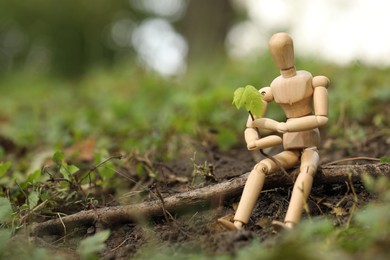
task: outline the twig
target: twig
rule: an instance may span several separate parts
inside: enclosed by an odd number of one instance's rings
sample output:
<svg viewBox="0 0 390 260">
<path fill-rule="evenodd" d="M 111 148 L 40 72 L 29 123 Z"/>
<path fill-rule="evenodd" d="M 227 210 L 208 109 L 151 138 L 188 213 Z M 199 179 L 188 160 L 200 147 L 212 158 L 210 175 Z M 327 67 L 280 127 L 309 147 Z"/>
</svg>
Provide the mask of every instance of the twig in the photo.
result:
<svg viewBox="0 0 390 260">
<path fill-rule="evenodd" d="M 358 201 L 358 197 L 356 193 L 355 189 L 352 182 L 352 176 L 353 175 L 349 174 L 348 182 L 350 187 L 353 194 L 353 203 L 350 209 L 350 216 L 348 218 L 346 228 L 347 226 L 347 230 L 348 229 L 352 220 L 352 218 L 355 212 L 357 205 Z"/>
<path fill-rule="evenodd" d="M 57 239 L 49 243 L 50 246 L 54 247 L 55 244 L 56 244 L 61 241 L 66 241 L 66 238 L 71 236 L 75 234 L 76 232 L 77 234 L 77 229 L 73 230 L 72 232 L 66 233 L 68 234 L 61 236 L 63 237 L 60 237 Z M 55 247 L 55 248 L 59 248 L 57 247 Z"/>
<path fill-rule="evenodd" d="M 80 183 L 94 171 L 99 167 L 108 162 L 114 159 L 121 159 L 125 156 L 121 154 L 118 155 L 116 155 L 109 157 L 96 165 L 92 168 L 80 179 Z"/>
<path fill-rule="evenodd" d="M 47 204 L 48 200 L 47 198 L 46 200 L 45 200 L 36 206 L 32 209 L 25 215 L 22 218 L 21 216 L 20 222 L 22 223 L 30 217 L 31 215 L 32 214 L 37 211 L 41 209 Z"/>
<path fill-rule="evenodd" d="M 164 204 L 164 199 L 161 194 L 158 188 L 157 183 L 154 187 L 156 191 L 158 197 L 161 202 L 162 212 L 167 223 L 170 223 L 174 225 L 181 233 L 187 237 L 193 237 L 190 235 L 181 228 L 177 223 L 174 218 L 168 210 L 166 210 L 165 203 Z M 171 219 L 172 221 L 171 223 L 168 217 L 168 215 Z"/>
<path fill-rule="evenodd" d="M 139 183 L 138 182 L 126 175 L 126 174 L 119 171 L 110 167 L 106 167 L 108 166 L 105 167 L 111 170 L 115 173 L 126 179 L 135 184 Z"/>
<path fill-rule="evenodd" d="M 67 182 L 73 186 L 75 186 L 73 182 L 65 178 L 57 178 L 51 177 L 53 178 L 50 178 L 46 181 L 51 182 L 58 182 L 63 181 Z"/>
<path fill-rule="evenodd" d="M 57 214 L 62 225 L 64 230 L 64 236 L 65 234 L 64 239 L 66 236 L 67 231 L 66 226 L 61 217 L 60 213 L 57 213 Z"/>
<path fill-rule="evenodd" d="M 84 195 L 82 188 L 81 189 L 80 185 L 79 185 L 68 179 L 62 177 L 56 178 L 50 173 L 47 166 L 43 166 L 41 170 L 44 175 L 45 173 L 49 175 L 49 180 L 48 178 L 47 182 L 60 182 L 64 181 L 68 183 L 70 188 L 76 188 L 80 190 L 83 194 L 84 198 L 85 197 L 85 193 Z"/>
<path fill-rule="evenodd" d="M 167 213 L 167 209 L 166 211 L 164 200 L 158 188 L 157 183 L 156 185 L 155 183 L 154 188 L 157 194 L 158 199 L 161 201 L 161 205 L 165 220 L 166 220 L 168 224 L 170 220 L 169 219 Z"/>
<path fill-rule="evenodd" d="M 114 252 L 115 251 L 119 248 L 126 242 L 131 238 L 127 238 L 125 239 L 116 247 L 110 250 L 110 252 Z"/>
<path fill-rule="evenodd" d="M 327 163 L 324 165 L 327 166 L 337 164 L 341 162 L 354 161 L 360 160 L 373 161 L 379 161 L 381 160 L 377 158 L 367 157 L 353 157 L 351 158 L 346 158 L 342 159 Z"/>
</svg>

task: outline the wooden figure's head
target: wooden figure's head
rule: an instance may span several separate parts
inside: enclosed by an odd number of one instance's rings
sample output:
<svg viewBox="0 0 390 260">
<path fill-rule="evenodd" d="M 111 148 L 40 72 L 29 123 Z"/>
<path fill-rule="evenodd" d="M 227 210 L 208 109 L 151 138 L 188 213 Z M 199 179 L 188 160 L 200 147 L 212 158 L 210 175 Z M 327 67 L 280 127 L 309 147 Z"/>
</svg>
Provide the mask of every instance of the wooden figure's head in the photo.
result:
<svg viewBox="0 0 390 260">
<path fill-rule="evenodd" d="M 283 71 L 290 72 L 285 75 L 294 76 L 295 74 L 294 51 L 293 42 L 292 38 L 286 33 L 282 32 L 281 33 L 277 33 L 273 35 L 269 41 L 269 48 L 272 56 L 275 62 L 277 67 L 281 70 L 283 76 Z"/>
</svg>

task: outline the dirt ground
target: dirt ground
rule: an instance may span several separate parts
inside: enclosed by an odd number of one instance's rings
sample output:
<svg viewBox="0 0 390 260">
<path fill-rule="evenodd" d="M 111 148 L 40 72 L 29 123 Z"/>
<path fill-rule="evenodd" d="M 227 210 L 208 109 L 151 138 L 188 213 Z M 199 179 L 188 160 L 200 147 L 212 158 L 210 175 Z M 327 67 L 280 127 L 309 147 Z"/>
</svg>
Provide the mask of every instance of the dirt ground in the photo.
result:
<svg viewBox="0 0 390 260">
<path fill-rule="evenodd" d="M 239 200 L 239 195 L 220 204 L 207 208 L 190 208 L 186 212 L 169 216 L 159 216 L 140 223 L 128 223 L 117 225 L 111 228 L 111 234 L 106 243 L 108 247 L 99 255 L 103 259 L 127 259 L 137 257 L 144 257 L 158 253 L 167 253 L 170 257 L 184 252 L 211 256 L 220 255 L 233 255 L 239 250 L 256 240 L 270 245 L 281 234 L 274 231 L 271 224 L 272 220 L 283 220 L 287 209 L 292 187 L 279 187 L 262 192 L 251 217 L 250 221 L 246 226 L 244 231 L 225 231 L 217 222 L 218 218 L 226 215 L 233 214 Z M 157 184 L 162 195 L 168 196 L 180 191 L 212 184 L 234 177 L 251 170 L 259 158 L 246 151 L 244 145 L 227 152 L 218 151 L 215 147 L 207 145 L 200 145 L 196 165 L 204 172 L 212 172 L 212 176 L 204 178 L 198 177 L 192 186 L 191 182 L 195 164 L 189 159 L 192 155 L 183 153 L 183 157 L 164 166 L 164 175 L 177 180 L 168 184 L 163 180 Z M 361 207 L 374 198 L 366 191 L 361 183 L 355 182 L 352 188 L 350 183 L 325 184 L 316 184 L 313 188 L 308 202 L 309 212 L 302 214 L 304 218 L 326 215 L 332 219 L 335 225 L 343 225 L 347 221 L 354 202 L 352 190 L 356 192 L 358 199 L 357 207 Z M 322 164 L 330 163 L 344 158 L 364 156 L 378 158 L 388 155 L 390 140 L 388 133 L 381 134 L 374 129 L 366 131 L 366 136 L 352 145 L 339 142 L 325 137 L 323 147 L 320 152 Z M 69 238 L 66 243 L 59 242 L 55 243 L 49 242 L 50 238 L 40 238 L 50 244 L 56 250 L 64 250 L 69 257 L 80 239 L 95 233 L 100 227 L 91 227 L 75 235 L 75 240 Z M 377 163 L 374 161 L 358 158 L 354 160 L 339 162 L 343 164 Z"/>
</svg>

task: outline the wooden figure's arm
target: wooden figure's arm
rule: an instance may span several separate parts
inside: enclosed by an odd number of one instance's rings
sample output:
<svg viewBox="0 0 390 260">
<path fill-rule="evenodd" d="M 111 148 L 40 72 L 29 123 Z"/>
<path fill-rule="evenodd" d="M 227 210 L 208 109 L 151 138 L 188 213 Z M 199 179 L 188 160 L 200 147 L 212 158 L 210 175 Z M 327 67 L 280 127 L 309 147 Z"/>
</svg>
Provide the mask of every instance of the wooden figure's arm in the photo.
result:
<svg viewBox="0 0 390 260">
<path fill-rule="evenodd" d="M 280 123 L 277 127 L 277 131 L 285 133 L 288 132 L 299 132 L 314 129 L 322 126 L 326 124 L 328 120 L 328 118 L 324 116 L 321 116 L 311 115 L 309 116 L 305 116 L 300 118 L 296 118 L 288 119 L 286 123 Z"/>
<path fill-rule="evenodd" d="M 263 98 L 262 102 L 264 103 L 264 110 L 262 118 L 254 118 L 254 121 L 251 116 L 248 116 L 247 127 L 244 133 L 245 135 L 245 139 L 247 144 L 247 148 L 250 150 L 263 149 L 281 144 L 282 142 L 282 138 L 278 136 L 274 135 L 264 137 L 260 138 L 257 127 L 259 128 L 271 130 L 275 130 L 278 123 L 277 121 L 270 119 L 264 117 L 266 114 L 269 102 L 273 101 L 273 97 L 272 92 L 270 87 L 265 87 L 259 90 Z"/>
<path fill-rule="evenodd" d="M 266 118 L 261 118 L 257 119 L 256 118 L 254 122 L 249 115 L 247 126 L 248 126 L 245 131 L 245 138 L 247 145 L 248 150 L 264 149 L 270 147 L 276 146 L 282 143 L 282 138 L 276 135 L 272 135 L 261 138 L 260 137 L 255 127 L 260 127 L 264 129 L 275 130 L 276 126 L 279 122 Z"/>
<path fill-rule="evenodd" d="M 327 77 L 323 76 L 317 76 L 313 78 L 312 82 L 314 90 L 313 96 L 314 104 L 314 111 L 316 116 L 322 116 L 327 118 L 328 116 L 328 93 L 327 89 L 329 85 L 329 80 Z"/>
</svg>

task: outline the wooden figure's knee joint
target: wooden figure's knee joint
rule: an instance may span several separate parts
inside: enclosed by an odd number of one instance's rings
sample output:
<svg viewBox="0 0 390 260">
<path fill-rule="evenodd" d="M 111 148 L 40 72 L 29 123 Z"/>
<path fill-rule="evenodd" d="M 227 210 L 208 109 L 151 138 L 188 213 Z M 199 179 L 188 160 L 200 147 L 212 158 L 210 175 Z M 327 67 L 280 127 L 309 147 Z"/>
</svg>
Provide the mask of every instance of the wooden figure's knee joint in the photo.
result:
<svg viewBox="0 0 390 260">
<path fill-rule="evenodd" d="M 262 160 L 261 162 L 255 165 L 254 170 L 265 175 L 267 175 L 275 171 L 277 168 L 276 164 L 270 159 L 267 158 L 267 159 Z"/>
<path fill-rule="evenodd" d="M 262 162 L 261 162 L 257 164 L 256 164 L 254 168 L 255 171 L 260 174 L 265 174 L 266 176 L 269 172 L 269 167 L 267 166 L 268 165 Z"/>
</svg>

